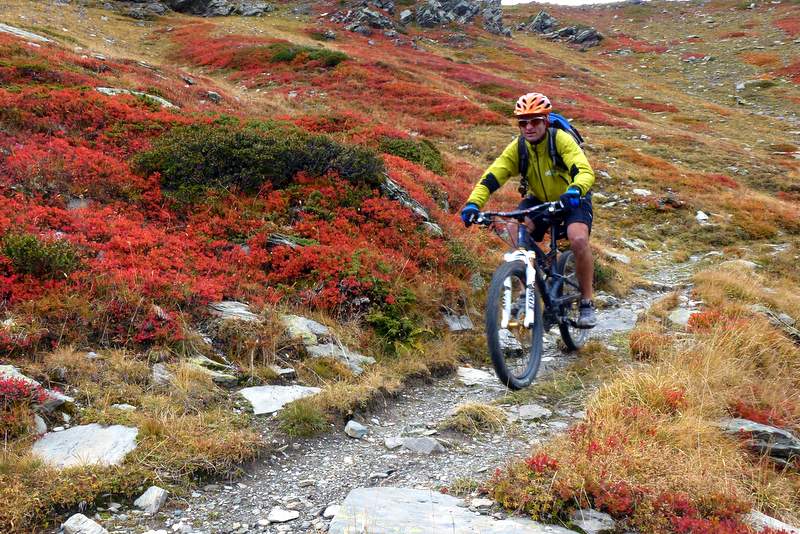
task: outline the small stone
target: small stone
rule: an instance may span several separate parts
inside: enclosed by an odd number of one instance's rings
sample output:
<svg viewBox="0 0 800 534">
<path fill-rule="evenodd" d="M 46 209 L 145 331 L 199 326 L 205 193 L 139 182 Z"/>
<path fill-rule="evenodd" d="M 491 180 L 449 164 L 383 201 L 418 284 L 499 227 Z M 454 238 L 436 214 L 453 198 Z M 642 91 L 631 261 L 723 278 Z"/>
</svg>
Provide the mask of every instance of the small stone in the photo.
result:
<svg viewBox="0 0 800 534">
<path fill-rule="evenodd" d="M 301 487 L 312 487 L 316 485 L 316 481 L 315 481 L 311 479 L 307 479 L 299 481 L 298 485 Z"/>
<path fill-rule="evenodd" d="M 64 534 L 108 534 L 107 530 L 93 520 L 82 514 L 78 513 L 70 517 L 63 525 Z"/>
<path fill-rule="evenodd" d="M 614 261 L 627 265 L 631 263 L 630 257 L 624 254 L 614 252 L 610 251 L 604 251 L 605 256 Z"/>
<path fill-rule="evenodd" d="M 552 415 L 552 411 L 544 407 L 535 404 L 521 405 L 518 410 L 519 418 L 523 420 L 533 420 L 551 417 Z"/>
<path fill-rule="evenodd" d="M 216 104 L 220 103 L 222 100 L 222 98 L 220 94 L 216 92 L 212 91 L 207 91 L 206 95 L 208 99 L 212 102 Z"/>
<path fill-rule="evenodd" d="M 402 446 L 404 441 L 402 437 L 393 436 L 395 437 L 388 437 L 384 439 L 384 444 L 388 449 L 392 450 Z"/>
<path fill-rule="evenodd" d="M 151 486 L 138 498 L 134 501 L 134 505 L 138 508 L 143 510 L 147 513 L 151 515 L 155 514 L 161 507 L 167 499 L 168 491 L 156 486 Z"/>
<path fill-rule="evenodd" d="M 111 405 L 111 408 L 123 411 L 135 411 L 136 407 L 129 404 L 123 403 L 121 404 L 115 404 Z"/>
<path fill-rule="evenodd" d="M 690 310 L 683 308 L 677 308 L 668 315 L 668 319 L 672 324 L 681 328 L 685 328 L 688 324 L 689 319 L 692 314 Z"/>
<path fill-rule="evenodd" d="M 35 414 L 34 417 L 35 433 L 38 435 L 45 434 L 47 431 L 47 425 L 43 418 L 37 414 Z"/>
<path fill-rule="evenodd" d="M 582 509 L 574 512 L 571 517 L 572 524 L 578 527 L 587 534 L 598 534 L 615 531 L 616 524 L 614 520 L 610 515 L 591 509 Z"/>
<path fill-rule="evenodd" d="M 353 420 L 349 420 L 347 424 L 344 431 L 349 436 L 358 439 L 365 437 L 368 433 L 368 428 L 361 424 Z"/>
<path fill-rule="evenodd" d="M 270 521 L 267 519 L 259 519 L 257 522 L 258 525 L 261 526 L 265 527 L 270 525 Z"/>
<path fill-rule="evenodd" d="M 337 504 L 333 504 L 335 505 L 330 505 L 326 507 L 322 514 L 324 518 L 329 519 L 333 518 L 335 516 L 339 513 L 341 507 Z"/>
<path fill-rule="evenodd" d="M 697 211 L 696 215 L 695 217 L 698 222 L 703 223 L 708 221 L 709 217 L 707 214 L 702 211 Z"/>
<path fill-rule="evenodd" d="M 445 452 L 444 448 L 440 442 L 434 438 L 428 437 L 420 437 L 418 438 L 404 438 L 403 443 L 404 448 L 417 453 L 427 455 Z"/>
<path fill-rule="evenodd" d="M 652 194 L 653 193 L 649 190 L 645 189 L 637 189 L 639 188 L 631 190 L 633 191 L 631 192 L 636 195 L 644 197 L 651 196 Z"/>
<path fill-rule="evenodd" d="M 476 509 L 486 509 L 491 508 L 494 503 L 491 499 L 480 498 L 476 499 L 472 499 L 471 506 Z"/>
</svg>

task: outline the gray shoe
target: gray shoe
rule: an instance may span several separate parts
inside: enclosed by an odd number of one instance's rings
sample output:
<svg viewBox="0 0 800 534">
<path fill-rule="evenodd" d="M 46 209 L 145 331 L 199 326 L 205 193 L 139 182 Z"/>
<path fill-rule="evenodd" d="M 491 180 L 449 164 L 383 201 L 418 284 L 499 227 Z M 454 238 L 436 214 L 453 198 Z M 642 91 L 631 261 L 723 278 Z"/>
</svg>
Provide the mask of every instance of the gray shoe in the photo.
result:
<svg viewBox="0 0 800 534">
<path fill-rule="evenodd" d="M 597 322 L 594 303 L 590 300 L 583 300 L 582 298 L 579 308 L 579 317 L 577 321 L 577 326 L 580 328 L 590 329 L 596 326 Z"/>
</svg>

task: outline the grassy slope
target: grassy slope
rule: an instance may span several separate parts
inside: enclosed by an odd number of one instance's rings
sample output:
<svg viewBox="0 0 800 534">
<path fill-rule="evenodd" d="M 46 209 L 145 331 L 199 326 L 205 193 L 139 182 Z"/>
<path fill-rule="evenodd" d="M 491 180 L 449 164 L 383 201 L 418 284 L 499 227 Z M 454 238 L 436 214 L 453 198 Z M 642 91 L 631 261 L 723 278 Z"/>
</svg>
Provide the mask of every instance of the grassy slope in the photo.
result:
<svg viewBox="0 0 800 534">
<path fill-rule="evenodd" d="M 502 113 L 519 93 L 533 88 L 545 91 L 586 134 L 590 159 L 598 174 L 597 191 L 629 197 L 632 187 L 650 188 L 653 198 L 634 199 L 623 209 L 598 209 L 595 241 L 600 248 L 617 248 L 619 236 L 637 237 L 677 255 L 723 247 L 729 255 L 756 258 L 769 265 L 764 283 L 798 287 L 797 279 L 784 277 L 797 245 L 798 188 L 797 140 L 781 132 L 781 122 L 752 112 L 770 107 L 773 117 L 797 108 L 800 91 L 790 80 L 761 91 L 743 94 L 748 106 L 734 105 L 732 82 L 791 68 L 793 46 L 785 32 L 773 24 L 799 16 L 792 5 L 761 4 L 754 10 L 740 10 L 734 3 L 686 4 L 649 5 L 582 9 L 552 8 L 560 20 L 592 23 L 608 37 L 601 47 L 582 53 L 562 44 L 520 34 L 512 42 L 469 28 L 465 32 L 472 46 L 447 46 L 450 30 L 421 31 L 412 27 L 405 39 L 420 35 L 419 50 L 394 44 L 380 34 L 368 39 L 337 29 L 338 39 L 323 46 L 347 53 L 350 59 L 331 69 L 265 62 L 261 50 L 278 39 L 316 47 L 310 32 L 324 28 L 324 19 L 294 17 L 286 10 L 262 19 L 199 20 L 176 16 L 140 25 L 105 11 L 10 0 L 0 10 L 0 20 L 49 34 L 70 50 L 77 47 L 117 59 L 128 58 L 161 67 L 160 75 L 140 65 L 103 74 L 102 84 L 158 91 L 184 108 L 179 116 L 195 122 L 208 113 L 291 120 L 312 131 L 325 131 L 341 142 L 377 146 L 381 135 L 405 137 L 411 133 L 432 140 L 444 154 L 447 169 L 443 178 L 402 160 L 385 157 L 391 176 L 410 189 L 446 230 L 449 246 L 486 260 L 482 266 L 467 262 L 466 269 L 490 269 L 493 262 L 480 233 L 460 230 L 455 214 L 480 171 L 514 135 Z M 67 492 L 62 481 L 14 450 L 3 458 L 4 473 L 17 481 L 4 495 L 23 512 L 2 519 L 9 528 L 41 521 L 53 511 L 105 492 L 132 493 L 152 476 L 152 455 L 165 447 L 164 417 L 180 420 L 184 440 L 208 424 L 208 417 L 229 401 L 212 386 L 183 368 L 179 356 L 170 361 L 188 386 L 180 391 L 208 391 L 197 398 L 178 392 L 166 397 L 150 388 L 141 355 L 159 347 L 127 345 L 127 359 L 139 363 L 138 371 L 116 376 L 111 365 L 88 370 L 70 350 L 35 357 L 22 353 L 14 362 L 41 377 L 84 392 L 81 421 L 127 422 L 105 408 L 116 401 L 89 387 L 85 376 L 102 376 L 108 383 L 133 388 L 142 410 L 133 422 L 146 429 L 148 444 L 123 470 L 104 473 L 99 484 L 81 475 L 78 492 Z M 727 450 L 744 482 L 732 481 L 730 472 L 709 461 L 708 479 L 748 502 L 792 520 L 800 513 L 791 496 L 797 477 L 776 474 L 730 446 Z M 330 380 L 322 400 L 322 408 L 345 412 L 379 392 L 397 389 L 404 377 L 452 363 L 452 355 L 465 349 L 446 339 L 426 352 L 443 355 L 439 364 L 426 366 L 417 359 L 384 357 L 382 367 L 361 379 Z M 666 374 L 685 353 L 680 347 L 657 355 L 643 373 L 656 374 L 663 392 L 684 391 L 675 427 L 686 430 L 687 421 L 714 417 L 735 407 L 734 394 L 721 392 L 694 376 Z M 661 476 L 635 462 L 617 470 L 610 452 L 608 463 L 587 463 L 573 443 L 547 449 L 565 465 L 586 465 L 572 473 L 563 487 L 565 498 L 576 491 L 591 495 L 599 467 L 608 467 L 615 477 L 602 483 L 624 483 L 640 491 L 637 481 Z M 465 272 L 438 265 L 429 272 L 400 280 L 420 301 L 425 325 L 449 293 L 467 301 L 468 307 L 480 309 L 480 300 L 455 280 Z M 215 451 L 199 442 L 192 458 L 155 457 L 168 466 L 173 482 L 199 468 L 201 457 L 217 471 L 254 452 L 255 438 L 244 429 Z M 748 394 L 747 405 L 768 412 L 781 402 L 785 424 L 797 425 L 799 411 L 790 391 L 799 376 L 794 366 L 778 391 L 735 375 L 735 394 Z M 645 441 L 625 417 L 596 417 L 602 424 L 579 438 L 587 444 L 620 434 L 620 429 Z M 615 391 L 647 383 L 647 377 L 625 375 L 597 398 L 597 413 L 619 412 Z M 379 337 L 354 317 L 340 335 L 380 356 Z M 664 440 L 693 467 L 710 459 L 668 431 Z M 649 489 L 688 494 L 690 500 L 708 488 L 686 477 Z M 717 317 L 731 317 L 730 298 L 756 298 L 715 288 Z M 618 503 L 619 493 L 605 492 L 606 508 L 621 516 L 636 514 Z M 657 421 L 676 416 L 672 405 L 663 413 L 663 399 L 641 401 L 646 410 L 659 403 Z M 537 10 L 523 5 L 506 14 L 509 21 L 524 20 Z M 791 246 L 784 256 L 772 257 L 764 245 L 776 240 Z M 719 502 L 697 507 L 708 517 L 729 505 L 727 493 Z M 658 205 L 669 190 L 686 205 L 678 210 Z M 694 221 L 695 209 L 712 213 L 713 228 L 700 227 Z M 436 209 L 432 194 L 448 194 L 451 212 Z M 517 193 L 508 186 L 492 202 L 512 204 Z M 205 101 L 204 91 L 215 90 L 225 97 L 221 106 Z M 714 55 L 714 62 L 687 63 L 687 54 Z M 226 56 L 227 45 L 235 39 L 243 52 L 235 57 Z M 227 296 L 259 300 L 257 288 Z M 240 422 L 224 420 L 215 427 L 228 434 Z M 185 87 L 176 68 L 196 79 L 197 85 Z M 767 302 L 799 319 L 797 307 Z M 712 390 L 713 402 L 698 399 L 694 390 Z M 244 199 L 237 211 L 263 210 Z M 297 417 L 313 420 L 320 407 L 313 407 Z M 57 313 L 58 307 L 38 306 L 37 313 Z M 427 348 L 413 343 L 402 350 L 416 353 Z M 26 497 L 31 487 L 41 487 L 35 501 Z M 315 369 L 306 377 L 325 376 L 330 370 Z M 320 320 L 342 311 L 321 309 Z M 689 427 L 706 436 L 708 424 Z M 116 362 L 119 353 L 109 351 L 105 361 Z M 773 379 L 777 370 L 764 373 L 763 383 Z M 333 6 L 318 5 L 317 12 L 332 12 Z M 577 451 L 578 457 L 562 458 L 563 451 Z M 738 340 L 723 340 L 725 347 L 741 345 Z M 704 23 L 701 12 L 714 18 L 715 24 Z M 25 311 L 18 307 L 6 311 L 20 317 Z M 652 502 L 641 499 L 641 516 Z M 699 334 L 698 345 L 715 344 Z M 652 335 L 667 336 L 657 324 Z M 61 69 L 79 56 L 67 56 Z M 788 347 L 783 357 L 797 358 Z M 719 288 L 718 281 L 699 286 Z"/>
</svg>

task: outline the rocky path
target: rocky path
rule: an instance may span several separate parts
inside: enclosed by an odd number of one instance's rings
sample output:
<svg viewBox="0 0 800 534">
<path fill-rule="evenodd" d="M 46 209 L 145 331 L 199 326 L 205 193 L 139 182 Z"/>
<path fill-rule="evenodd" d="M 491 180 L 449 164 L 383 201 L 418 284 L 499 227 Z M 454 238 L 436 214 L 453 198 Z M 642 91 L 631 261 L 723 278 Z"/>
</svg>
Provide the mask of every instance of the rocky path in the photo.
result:
<svg viewBox="0 0 800 534">
<path fill-rule="evenodd" d="M 542 397 L 524 409 L 501 402 L 506 391 L 497 381 L 491 369 L 462 369 L 457 375 L 410 387 L 371 412 L 355 419 L 367 428 L 366 437 L 354 438 L 337 428 L 320 437 L 304 440 L 278 439 L 273 418 L 264 415 L 259 424 L 272 452 L 248 466 L 239 478 L 226 484 L 210 484 L 182 498 L 176 498 L 153 518 L 131 510 L 119 509 L 103 524 L 110 532 L 139 533 L 149 530 L 171 532 L 323 532 L 328 530 L 332 516 L 351 490 L 366 487 L 416 488 L 438 493 L 441 488 L 468 493 L 509 459 L 525 454 L 533 444 L 565 429 L 583 415 L 582 399 L 553 403 Z M 439 425 L 455 407 L 466 402 L 496 403 L 517 421 L 505 431 L 479 434 L 473 437 L 439 429 Z M 613 346 L 613 334 L 631 329 L 638 314 L 660 295 L 660 291 L 637 289 L 627 298 L 599 311 L 599 325 L 591 336 Z M 576 357 L 556 350 L 557 328 L 549 336 L 540 379 L 556 373 Z M 674 267 L 654 274 L 652 281 L 663 291 L 685 280 L 691 268 L 688 264 L 683 270 Z M 400 436 L 417 438 L 401 446 Z"/>
</svg>

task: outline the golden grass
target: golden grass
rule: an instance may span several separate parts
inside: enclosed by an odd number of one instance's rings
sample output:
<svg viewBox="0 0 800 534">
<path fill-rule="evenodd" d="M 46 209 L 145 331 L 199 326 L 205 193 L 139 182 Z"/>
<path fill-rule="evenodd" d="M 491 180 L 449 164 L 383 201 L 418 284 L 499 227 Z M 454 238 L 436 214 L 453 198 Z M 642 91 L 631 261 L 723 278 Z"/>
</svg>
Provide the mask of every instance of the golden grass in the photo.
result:
<svg viewBox="0 0 800 534">
<path fill-rule="evenodd" d="M 713 270 L 697 274 L 695 291 L 712 309 L 719 310 L 721 319 L 711 328 L 673 343 L 653 316 L 659 316 L 674 303 L 674 295 L 668 295 L 631 334 L 631 351 L 647 357 L 649 363 L 617 372 L 587 402 L 588 419 L 574 431 L 554 439 L 539 449 L 564 467 L 556 471 L 550 487 L 569 488 L 574 495 L 595 495 L 599 484 L 622 484 L 645 496 L 634 510 L 625 512 L 632 526 L 648 532 L 669 531 L 652 512 L 652 499 L 662 494 L 684 494 L 701 510 L 727 510 L 735 515 L 751 506 L 794 524 L 800 519 L 800 473 L 785 470 L 747 451 L 737 440 L 724 436 L 714 422 L 731 415 L 741 401 L 753 406 L 780 407 L 785 426 L 797 429 L 800 419 L 800 347 L 762 317 L 739 313 L 747 302 L 779 303 L 779 295 L 770 300 L 762 286 L 769 280 L 739 271 Z M 498 495 L 509 503 L 515 502 L 512 489 L 521 467 L 516 465 L 497 486 Z M 553 511 L 556 502 L 546 500 L 538 505 Z M 645 343 L 642 339 L 645 335 L 654 336 Z"/>
<path fill-rule="evenodd" d="M 472 435 L 484 432 L 498 432 L 506 429 L 508 422 L 507 417 L 504 411 L 496 406 L 478 403 L 467 403 L 459 406 L 455 409 L 454 413 L 443 420 L 440 424 L 440 429 L 453 430 L 463 433 Z"/>
</svg>

